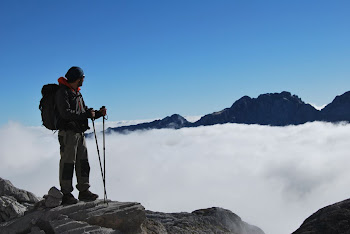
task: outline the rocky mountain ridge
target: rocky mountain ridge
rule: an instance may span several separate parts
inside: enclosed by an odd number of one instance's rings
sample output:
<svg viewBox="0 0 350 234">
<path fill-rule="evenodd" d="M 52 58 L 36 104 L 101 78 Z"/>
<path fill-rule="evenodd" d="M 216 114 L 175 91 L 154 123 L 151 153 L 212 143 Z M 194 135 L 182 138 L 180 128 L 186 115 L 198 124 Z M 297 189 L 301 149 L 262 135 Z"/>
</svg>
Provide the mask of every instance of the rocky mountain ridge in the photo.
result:
<svg viewBox="0 0 350 234">
<path fill-rule="evenodd" d="M 106 129 L 108 133 L 114 132 L 125 133 L 138 130 L 144 130 L 168 128 L 173 129 L 178 129 L 186 127 L 194 127 L 230 123 L 255 124 L 275 126 L 282 126 L 303 124 L 307 122 L 319 121 L 332 122 L 350 121 L 350 91 L 338 96 L 322 110 L 318 110 L 311 105 L 304 102 L 297 96 L 286 91 L 279 93 L 269 93 L 260 95 L 256 98 L 252 98 L 245 96 L 234 102 L 232 106 L 223 110 L 206 115 L 194 123 L 188 122 L 183 116 L 176 114 L 172 115 L 160 120 L 156 120 L 152 122 L 120 127 Z"/>
<path fill-rule="evenodd" d="M 300 227 L 300 228 L 291 234 L 320 234 L 318 233 L 327 234 L 345 234 L 349 233 L 350 227 L 350 199 L 349 199 L 327 206 L 319 210 L 306 219 Z"/>
<path fill-rule="evenodd" d="M 63 206 L 58 203 L 53 207 L 51 201 L 49 207 L 46 206 L 48 203 L 29 192 L 14 187 L 10 181 L 0 178 L 0 233 L 5 234 L 21 233 L 38 234 L 64 233 L 75 234 L 85 233 L 120 234 L 184 234 L 188 233 L 199 234 L 203 233 L 242 234 L 264 234 L 264 232 L 259 228 L 243 221 L 240 217 L 228 210 L 216 207 L 205 209 L 197 210 L 191 213 L 166 213 L 147 211 L 140 203 L 134 202 L 125 202 L 109 201 L 107 205 L 103 200 L 97 200 L 93 202 L 79 202 L 73 205 Z M 56 196 L 57 191 L 52 194 Z M 51 187 L 50 191 L 55 191 Z"/>
<path fill-rule="evenodd" d="M 106 132 L 109 133 L 117 131 L 118 132 L 124 132 L 124 133 L 138 130 L 159 129 L 169 128 L 172 129 L 178 129 L 191 126 L 191 123 L 189 122 L 183 117 L 177 114 L 174 114 L 174 115 L 166 117 L 165 118 L 161 120 L 157 120 L 150 122 L 146 123 L 142 123 L 135 125 L 123 126 L 116 128 L 108 128 Z"/>
</svg>

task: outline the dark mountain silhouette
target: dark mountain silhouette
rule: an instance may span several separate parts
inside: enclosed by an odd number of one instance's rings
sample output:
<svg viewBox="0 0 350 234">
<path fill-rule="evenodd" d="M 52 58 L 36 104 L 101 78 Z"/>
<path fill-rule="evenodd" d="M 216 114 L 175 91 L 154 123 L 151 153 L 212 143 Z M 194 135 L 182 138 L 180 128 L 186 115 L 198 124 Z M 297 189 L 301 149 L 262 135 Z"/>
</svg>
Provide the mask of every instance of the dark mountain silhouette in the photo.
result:
<svg viewBox="0 0 350 234">
<path fill-rule="evenodd" d="M 322 109 L 321 114 L 321 120 L 329 122 L 336 122 L 345 121 L 349 122 L 350 120 L 350 90 L 342 95 L 336 97 L 332 102 Z"/>
<path fill-rule="evenodd" d="M 282 126 L 303 124 L 307 122 L 320 121 L 331 122 L 350 121 L 350 91 L 336 97 L 333 101 L 320 111 L 316 109 L 312 106 L 302 101 L 298 96 L 294 95 L 286 91 L 279 93 L 270 93 L 259 95 L 258 98 L 252 98 L 245 96 L 234 102 L 232 106 L 224 109 L 220 111 L 205 115 L 199 120 L 193 123 L 189 122 L 183 117 L 177 114 L 165 118 L 161 120 L 157 120 L 152 122 L 113 128 L 109 128 L 106 132 L 120 132 L 124 133 L 130 131 L 141 130 L 160 129 L 164 128 L 179 129 L 185 127 L 191 127 L 206 126 L 218 124 L 232 123 L 253 124 L 276 126 Z"/>
<path fill-rule="evenodd" d="M 350 227 L 350 222 L 349 224 L 350 216 L 350 199 L 348 199 L 343 201 L 327 206 L 319 210 L 306 219 L 300 227 L 300 228 L 291 234 L 315 234 L 319 233 L 326 234 L 345 234 L 349 233 Z"/>
<path fill-rule="evenodd" d="M 177 114 L 175 114 L 169 117 L 169 116 L 161 120 L 156 120 L 151 122 L 134 125 L 125 126 L 114 128 L 108 128 L 106 132 L 109 133 L 113 131 L 116 132 L 128 132 L 138 130 L 162 129 L 164 128 L 177 129 L 185 127 L 188 127 L 192 124 L 189 122 L 183 117 Z"/>
<path fill-rule="evenodd" d="M 288 92 L 283 92 L 281 93 L 270 93 L 261 95 L 257 98 L 252 98 L 245 96 L 237 101 L 229 108 L 224 109 L 224 110 L 203 116 L 200 120 L 194 123 L 194 126 L 212 125 L 216 124 L 231 123 L 258 124 L 265 125 L 280 126 L 302 124 L 309 121 L 316 121 L 319 111 L 309 104 L 304 103 L 299 97 Z"/>
</svg>

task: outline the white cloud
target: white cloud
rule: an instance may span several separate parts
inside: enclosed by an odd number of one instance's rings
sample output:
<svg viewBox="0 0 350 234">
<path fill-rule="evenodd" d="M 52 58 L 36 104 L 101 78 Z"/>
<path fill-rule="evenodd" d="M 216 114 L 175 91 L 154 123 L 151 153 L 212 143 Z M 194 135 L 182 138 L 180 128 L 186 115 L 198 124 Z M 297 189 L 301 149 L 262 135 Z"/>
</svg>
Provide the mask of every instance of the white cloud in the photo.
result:
<svg viewBox="0 0 350 234">
<path fill-rule="evenodd" d="M 197 121 L 202 117 L 204 116 L 184 116 L 185 119 L 190 122 L 195 122 Z"/>
<path fill-rule="evenodd" d="M 312 105 L 315 109 L 320 110 L 324 109 L 323 108 L 327 106 L 327 104 L 321 105 L 321 106 L 311 103 L 308 104 Z"/>
<path fill-rule="evenodd" d="M 260 227 L 268 234 L 290 233 L 298 228 L 306 218 L 320 208 L 335 202 L 349 198 L 350 190 L 349 149 L 350 125 L 315 122 L 297 126 L 275 127 L 252 125 L 230 124 L 175 130 L 155 130 L 143 132 L 134 132 L 127 135 L 117 134 L 108 135 L 106 139 L 107 192 L 110 199 L 121 201 L 136 201 L 142 203 L 149 210 L 171 212 L 185 211 L 190 212 L 196 209 L 218 206 L 229 209 L 247 222 Z M 11 180 L 16 186 L 33 192 L 42 197 L 52 185 L 58 186 L 58 168 L 59 156 L 57 136 L 43 128 L 28 128 L 16 123 L 9 123 L 0 130 L 0 141 L 1 177 Z M 92 190 L 99 193 L 103 198 L 103 188 L 94 137 L 87 140 L 90 158 Z M 102 156 L 102 137 L 99 133 L 100 150 Z"/>
</svg>

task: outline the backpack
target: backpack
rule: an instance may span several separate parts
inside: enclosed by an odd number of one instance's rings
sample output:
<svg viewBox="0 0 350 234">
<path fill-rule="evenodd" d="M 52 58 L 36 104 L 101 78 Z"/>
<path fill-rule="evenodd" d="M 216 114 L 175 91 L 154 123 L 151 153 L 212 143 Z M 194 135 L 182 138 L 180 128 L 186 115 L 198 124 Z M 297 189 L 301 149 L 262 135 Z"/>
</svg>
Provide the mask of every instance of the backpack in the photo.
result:
<svg viewBox="0 0 350 234">
<path fill-rule="evenodd" d="M 58 123 L 58 112 L 56 106 L 55 99 L 55 95 L 58 89 L 59 89 L 59 85 L 57 84 L 47 84 L 42 87 L 41 94 L 42 92 L 42 97 L 40 101 L 39 108 L 41 112 L 42 122 L 44 126 L 50 130 L 58 130 L 57 121 Z"/>
</svg>

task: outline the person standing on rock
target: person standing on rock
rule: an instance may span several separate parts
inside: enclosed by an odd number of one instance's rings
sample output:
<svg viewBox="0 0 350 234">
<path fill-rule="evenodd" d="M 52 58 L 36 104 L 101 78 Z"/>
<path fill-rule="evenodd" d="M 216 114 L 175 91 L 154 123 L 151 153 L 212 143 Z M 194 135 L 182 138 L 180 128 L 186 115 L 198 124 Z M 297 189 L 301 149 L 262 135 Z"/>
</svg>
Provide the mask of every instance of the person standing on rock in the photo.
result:
<svg viewBox="0 0 350 234">
<path fill-rule="evenodd" d="M 89 181 L 90 167 L 88 159 L 88 155 L 84 133 L 89 128 L 88 123 L 88 118 L 95 119 L 106 115 L 106 109 L 102 108 L 98 111 L 88 108 L 85 104 L 82 96 L 80 92 L 80 88 L 83 84 L 85 77 L 83 70 L 79 67 L 71 67 L 66 74 L 65 77 L 59 77 L 58 82 L 60 87 L 56 93 L 55 100 L 58 112 L 58 120 L 57 124 L 59 131 L 58 136 L 60 147 L 60 153 L 61 157 L 59 167 L 59 178 L 62 194 L 63 192 L 62 204 L 74 204 L 79 201 L 72 195 L 73 188 L 72 183 L 73 174 L 75 169 L 77 179 L 77 183 L 76 187 L 79 191 L 78 199 L 84 201 L 93 201 L 97 199 L 99 195 L 92 193 L 89 189 L 90 186 Z"/>
</svg>

